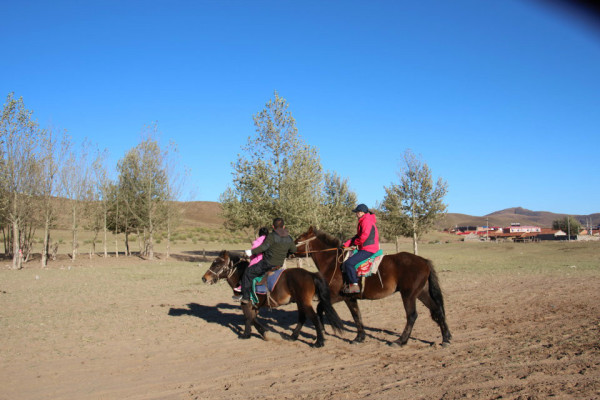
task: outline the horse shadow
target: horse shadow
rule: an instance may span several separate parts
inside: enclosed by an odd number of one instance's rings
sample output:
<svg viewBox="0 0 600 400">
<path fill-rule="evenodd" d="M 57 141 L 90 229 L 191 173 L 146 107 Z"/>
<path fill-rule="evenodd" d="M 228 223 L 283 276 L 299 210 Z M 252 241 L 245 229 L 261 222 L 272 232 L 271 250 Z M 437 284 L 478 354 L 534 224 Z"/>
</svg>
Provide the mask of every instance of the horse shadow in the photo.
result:
<svg viewBox="0 0 600 400">
<path fill-rule="evenodd" d="M 243 332 L 245 320 L 239 305 L 235 305 L 224 303 L 208 306 L 195 303 L 189 303 L 186 308 L 170 308 L 168 312 L 169 316 L 177 317 L 184 316 L 190 316 L 202 319 L 208 323 L 220 325 L 230 330 L 238 336 Z M 290 311 L 279 309 L 271 309 L 261 308 L 259 311 L 259 317 L 267 330 L 278 334 L 285 339 L 291 337 L 289 333 L 293 328 L 297 322 L 297 311 Z M 316 339 L 316 335 L 312 335 L 304 330 L 300 332 L 298 340 L 310 345 Z M 313 325 L 310 321 L 306 321 L 305 328 Z M 259 337 L 255 332 L 253 335 Z"/>
<path fill-rule="evenodd" d="M 202 319 L 208 323 L 220 325 L 232 331 L 235 335 L 239 335 L 243 332 L 245 320 L 239 305 L 224 303 L 208 306 L 195 303 L 189 303 L 186 308 L 169 308 L 168 315 L 173 317 L 190 316 Z M 289 339 L 291 331 L 297 323 L 298 314 L 296 310 L 289 310 L 261 308 L 258 315 L 268 331 L 278 334 L 284 339 Z M 398 337 L 399 333 L 385 329 L 375 328 L 364 326 L 366 338 L 390 345 L 394 342 L 381 337 L 381 334 L 393 337 Z M 307 320 L 297 340 L 311 346 L 316 338 L 312 321 Z M 356 332 L 355 322 L 343 321 L 345 330 L 349 332 Z M 351 339 L 342 337 L 327 329 L 328 324 L 324 324 L 329 336 L 335 337 L 340 340 L 350 343 Z M 436 343 L 410 336 L 410 339 L 432 346 Z M 253 336 L 260 337 L 254 331 Z"/>
</svg>

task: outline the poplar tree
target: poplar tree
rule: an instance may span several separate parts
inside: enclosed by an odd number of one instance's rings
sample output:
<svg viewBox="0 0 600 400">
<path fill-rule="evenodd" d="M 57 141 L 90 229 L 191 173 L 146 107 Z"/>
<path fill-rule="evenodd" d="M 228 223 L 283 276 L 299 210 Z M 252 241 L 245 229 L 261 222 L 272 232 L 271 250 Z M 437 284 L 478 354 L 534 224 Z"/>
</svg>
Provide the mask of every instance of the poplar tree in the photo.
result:
<svg viewBox="0 0 600 400">
<path fill-rule="evenodd" d="M 158 126 L 154 125 L 147 128 L 142 142 L 128 152 L 118 164 L 119 180 L 119 196 L 123 201 L 127 212 L 131 216 L 133 221 L 138 228 L 143 230 L 144 242 L 142 253 L 150 259 L 154 259 L 154 235 L 157 229 L 164 223 L 166 214 L 164 210 L 168 200 L 168 192 L 167 173 L 165 164 L 167 155 L 160 147 L 156 137 Z"/>
<path fill-rule="evenodd" d="M 0 120 L 0 142 L 2 159 L 0 175 L 1 194 L 0 203 L 2 218 L 8 229 L 4 231 L 6 248 L 13 259 L 12 269 L 20 269 L 30 250 L 36 223 L 35 200 L 41 191 L 40 184 L 40 169 L 41 157 L 39 144 L 44 134 L 32 117 L 32 111 L 26 109 L 22 98 L 15 99 L 14 93 L 9 93 L 3 108 Z"/>
<path fill-rule="evenodd" d="M 447 192 L 447 183 L 440 178 L 434 186 L 429 166 L 407 149 L 403 157 L 403 164 L 399 173 L 400 183 L 396 184 L 392 183 L 389 187 L 384 187 L 386 194 L 381 206 L 383 224 L 383 232 L 389 235 L 398 236 L 412 237 L 414 254 L 418 254 L 418 247 L 417 242 L 420 237 L 431 229 L 436 221 L 444 215 L 447 207 L 442 201 Z"/>
<path fill-rule="evenodd" d="M 61 164 L 60 177 L 61 190 L 64 197 L 69 200 L 71 219 L 71 226 L 72 246 L 71 253 L 72 261 L 76 260 L 79 250 L 79 233 L 83 218 L 82 213 L 85 203 L 89 198 L 91 181 L 90 176 L 91 170 L 88 159 L 90 143 L 85 141 L 81 144 L 79 148 L 74 147 L 70 137 L 66 135 L 63 138 L 62 151 L 66 156 L 65 161 Z"/>
<path fill-rule="evenodd" d="M 255 136 L 250 137 L 232 166 L 234 170 L 232 186 L 223 193 L 220 198 L 227 227 L 232 230 L 251 228 L 255 230 L 262 226 L 270 226 L 274 217 L 282 217 L 291 233 L 298 233 L 310 225 L 319 222 L 319 208 L 322 198 L 322 169 L 318 152 L 315 148 L 305 143 L 299 135 L 287 101 L 275 92 L 274 97 L 266 103 L 265 108 L 254 116 Z"/>
<path fill-rule="evenodd" d="M 322 214 L 318 227 L 335 236 L 343 240 L 351 236 L 355 233 L 356 219 L 351 210 L 356 206 L 357 200 L 356 194 L 350 190 L 347 178 L 342 179 L 336 172 L 327 172 L 324 177 L 323 202 L 321 210 Z"/>
</svg>

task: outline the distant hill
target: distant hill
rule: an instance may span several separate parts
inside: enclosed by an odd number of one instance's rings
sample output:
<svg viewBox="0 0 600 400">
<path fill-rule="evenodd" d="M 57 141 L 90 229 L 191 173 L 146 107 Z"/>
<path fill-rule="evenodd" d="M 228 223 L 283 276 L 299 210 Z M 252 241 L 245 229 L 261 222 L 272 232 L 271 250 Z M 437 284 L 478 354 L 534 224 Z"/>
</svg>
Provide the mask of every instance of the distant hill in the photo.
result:
<svg viewBox="0 0 600 400">
<path fill-rule="evenodd" d="M 519 207 L 514 207 L 494 212 L 483 216 L 471 216 L 463 214 L 451 213 L 447 214 L 445 219 L 438 224 L 438 227 L 442 228 L 458 226 L 468 226 L 472 225 L 485 226 L 487 222 L 491 226 L 508 226 L 512 223 L 519 223 L 522 225 L 533 225 L 548 228 L 552 226 L 553 221 L 566 217 L 569 214 L 561 214 L 544 211 L 533 211 Z M 600 222 L 600 212 L 588 215 L 570 215 L 584 223 L 589 217 L 593 225 L 597 226 Z"/>
<path fill-rule="evenodd" d="M 181 210 L 181 226 L 190 226 L 195 227 L 205 225 L 221 225 L 225 222 L 221 215 L 222 208 L 219 202 L 198 201 L 194 201 L 190 202 L 179 202 L 177 203 Z"/>
<path fill-rule="evenodd" d="M 486 221 L 491 226 L 508 226 L 512 223 L 519 223 L 523 225 L 534 225 L 547 228 L 551 227 L 554 220 L 564 218 L 568 214 L 560 214 L 544 211 L 533 211 L 518 207 L 514 207 L 494 212 L 483 216 L 474 216 L 456 213 L 448 213 L 443 220 L 439 221 L 437 225 L 437 229 L 451 228 L 457 226 L 486 226 Z M 189 202 L 176 202 L 181 211 L 181 218 L 180 223 L 181 227 L 221 226 L 225 221 L 221 215 L 222 209 L 220 203 L 207 201 L 193 201 Z M 69 229 L 70 221 L 69 200 L 55 199 L 56 209 L 63 211 L 57 214 L 57 226 L 63 229 Z M 590 217 L 594 226 L 600 225 L 600 213 L 586 215 L 571 215 L 584 223 Z"/>
<path fill-rule="evenodd" d="M 525 209 L 521 207 L 515 207 L 498 211 L 482 216 L 473 216 L 465 214 L 451 213 L 447 214 L 444 220 L 438 224 L 438 228 L 450 228 L 456 226 L 462 226 L 473 225 L 484 226 L 487 220 L 490 226 L 508 226 L 512 223 L 519 223 L 522 225 L 534 225 L 547 228 L 551 227 L 553 221 L 567 216 L 567 214 L 561 214 L 544 211 L 533 211 Z M 218 225 L 224 222 L 221 213 L 222 209 L 220 203 L 216 202 L 209 202 L 198 201 L 194 202 L 186 202 L 178 203 L 182 210 L 182 226 Z M 588 215 L 571 215 L 581 221 L 586 221 L 587 218 L 591 218 L 593 225 L 597 226 L 600 222 L 600 213 Z"/>
</svg>

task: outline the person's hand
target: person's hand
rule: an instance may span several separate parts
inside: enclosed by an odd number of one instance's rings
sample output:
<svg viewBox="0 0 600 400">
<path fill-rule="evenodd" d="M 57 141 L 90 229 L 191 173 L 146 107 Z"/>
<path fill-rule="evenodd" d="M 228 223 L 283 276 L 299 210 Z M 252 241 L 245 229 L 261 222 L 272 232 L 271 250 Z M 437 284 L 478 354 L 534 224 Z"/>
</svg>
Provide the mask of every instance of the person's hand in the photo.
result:
<svg viewBox="0 0 600 400">
<path fill-rule="evenodd" d="M 251 250 L 245 250 L 245 254 L 247 257 L 251 257 L 252 255 L 252 254 Z"/>
</svg>

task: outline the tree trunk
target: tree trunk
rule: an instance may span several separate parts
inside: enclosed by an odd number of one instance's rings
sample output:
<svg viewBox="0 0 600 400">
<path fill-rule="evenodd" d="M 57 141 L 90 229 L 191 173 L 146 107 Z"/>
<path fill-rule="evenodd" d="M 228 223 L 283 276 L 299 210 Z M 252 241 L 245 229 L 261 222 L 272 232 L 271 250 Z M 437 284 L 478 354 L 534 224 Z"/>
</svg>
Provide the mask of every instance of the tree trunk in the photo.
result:
<svg viewBox="0 0 600 400">
<path fill-rule="evenodd" d="M 47 214 L 45 219 L 44 232 L 44 239 L 42 251 L 41 263 L 41 267 L 44 268 L 47 266 L 49 249 L 50 237 L 50 228 L 49 230 L 50 224 L 50 219 Z"/>
<path fill-rule="evenodd" d="M 400 251 L 399 241 L 399 237 L 397 236 L 395 236 L 395 241 L 396 253 L 399 253 Z"/>
<path fill-rule="evenodd" d="M 77 236 L 77 231 L 76 222 L 77 224 L 76 208 L 74 205 L 72 208 L 72 261 L 75 261 L 77 254 L 78 247 Z"/>
<path fill-rule="evenodd" d="M 107 233 L 107 212 L 106 207 L 105 205 L 104 214 L 104 228 L 103 226 L 104 232 L 104 239 L 103 243 L 104 253 L 104 258 L 107 258 L 108 256 L 108 252 Z"/>
<path fill-rule="evenodd" d="M 13 260 L 12 269 L 17 270 L 22 268 L 22 254 L 21 250 L 19 246 L 19 234 L 18 223 L 15 219 L 12 223 L 13 233 Z"/>
<path fill-rule="evenodd" d="M 153 260 L 154 258 L 153 245 L 153 228 L 152 221 L 150 221 L 150 226 L 148 234 L 148 256 L 150 260 Z"/>
<path fill-rule="evenodd" d="M 167 241 L 166 256 L 167 260 L 170 256 L 170 242 L 171 232 L 171 228 L 170 217 L 167 223 Z"/>
<path fill-rule="evenodd" d="M 418 255 L 417 235 L 416 233 L 417 232 L 413 232 L 413 251 L 415 255 Z"/>
</svg>

